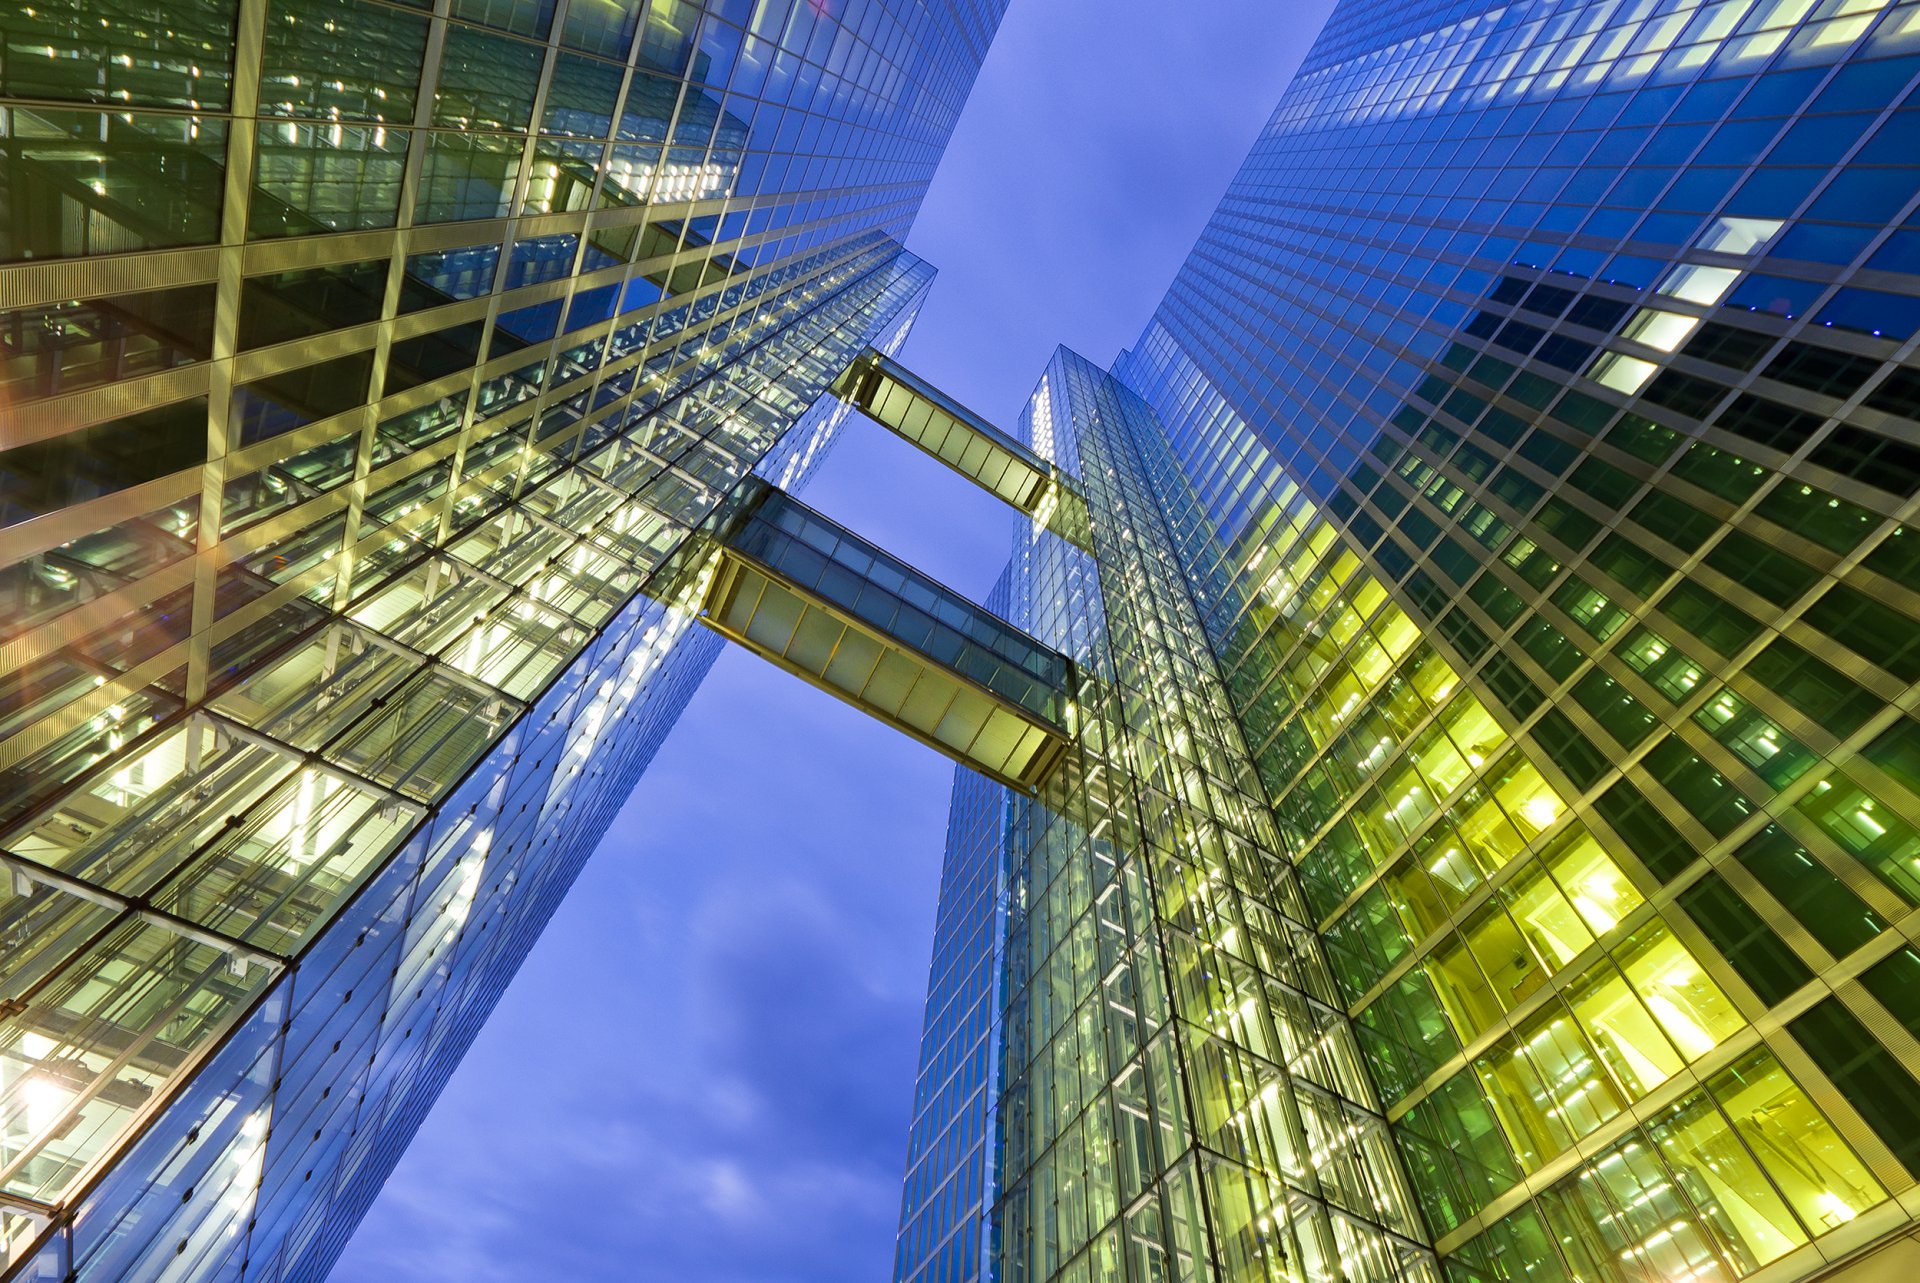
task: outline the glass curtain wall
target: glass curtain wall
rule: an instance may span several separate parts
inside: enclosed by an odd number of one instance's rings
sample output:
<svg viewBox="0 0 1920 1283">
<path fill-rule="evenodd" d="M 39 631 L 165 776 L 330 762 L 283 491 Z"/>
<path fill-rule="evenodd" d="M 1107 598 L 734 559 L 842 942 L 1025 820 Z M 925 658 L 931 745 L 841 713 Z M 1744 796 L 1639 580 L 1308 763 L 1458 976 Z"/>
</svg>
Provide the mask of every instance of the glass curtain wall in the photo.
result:
<svg viewBox="0 0 1920 1283">
<path fill-rule="evenodd" d="M 700 529 L 723 518 L 748 474 L 796 485 L 828 445 L 842 413 L 815 402 L 857 353 L 898 347 L 932 273 L 898 248 L 999 16 L 998 4 L 601 4 L 458 0 L 429 8 L 370 0 L 32 6 L 9 20 L 0 46 L 0 308 L 0 1173 L 0 1273 L 18 1278 L 319 1279 L 701 674 L 718 642 L 689 638 Z"/>
<path fill-rule="evenodd" d="M 1152 428 L 1152 410 L 1101 370 L 1063 348 L 1029 404 L 1022 430 L 1038 451 L 1081 480 L 1092 516 L 1092 554 L 1038 528 L 1022 534 L 1015 556 L 1012 619 L 1073 658 L 1080 670 L 1075 751 L 1036 799 L 1006 794 L 1005 930 L 995 1154 L 988 1171 L 993 1237 L 983 1261 L 963 1238 L 934 1277 L 1024 1280 L 1213 1279 L 1437 1278 L 1413 1199 L 1322 954 L 1222 686 L 1135 440 Z M 902 1260 L 919 1260 L 919 1227 L 907 1226 Z"/>
<path fill-rule="evenodd" d="M 1920 5 L 1879 0 L 1530 0 L 1491 8 L 1442 0 L 1340 4 L 1141 339 L 1105 374 L 1061 357 L 1029 408 L 1031 438 L 1090 491 L 1095 562 L 1038 537 L 1016 554 L 1016 619 L 1084 664 L 1079 769 L 1037 802 L 1009 798 L 1000 1128 L 992 1249 L 927 1277 L 1029 1279 L 1367 1278 L 1426 1269 L 1425 1242 L 1456 1283 L 1611 1283 L 1808 1278 L 1911 1232 L 1920 1147 L 1920 729 L 1913 716 L 1920 592 L 1909 521 L 1920 484 L 1920 165 L 1915 152 Z M 1350 1127 L 1285 1147 L 1329 1099 Z M 1284 1050 L 1307 1028 L 1326 1060 L 1318 1078 Z"/>
<path fill-rule="evenodd" d="M 1917 965 L 1913 842 L 1920 801 L 1909 650 L 1920 615 L 1904 522 L 1919 484 L 1913 339 L 1920 320 L 1920 262 L 1908 255 L 1920 178 L 1910 141 L 1920 10 L 1909 4 L 1799 0 L 1650 5 L 1587 3 L 1341 5 L 1120 374 L 1155 405 L 1168 435 L 1147 455 L 1279 827 L 1436 1247 L 1461 1281 L 1803 1277 L 1912 1224 L 1900 1202 L 1920 1170 L 1920 1028 L 1905 989 Z"/>
</svg>

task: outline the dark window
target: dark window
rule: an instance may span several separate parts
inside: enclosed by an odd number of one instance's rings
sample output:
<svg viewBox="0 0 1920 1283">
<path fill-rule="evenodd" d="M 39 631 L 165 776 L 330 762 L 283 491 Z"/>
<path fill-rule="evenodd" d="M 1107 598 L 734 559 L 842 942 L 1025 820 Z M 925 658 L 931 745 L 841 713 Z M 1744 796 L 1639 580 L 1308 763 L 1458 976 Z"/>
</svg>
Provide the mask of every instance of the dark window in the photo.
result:
<svg viewBox="0 0 1920 1283">
<path fill-rule="evenodd" d="M 1843 738 L 1854 731 L 1882 706 L 1879 700 L 1828 665 L 1786 638 L 1777 638 L 1747 663 L 1745 672 L 1837 738 Z"/>
<path fill-rule="evenodd" d="M 1688 418 L 1701 419 L 1724 397 L 1728 389 L 1719 384 L 1669 369 L 1659 374 L 1648 386 L 1643 395 L 1648 402 L 1664 407 Z"/>
<path fill-rule="evenodd" d="M 1757 539 L 1736 530 L 1729 531 L 1717 545 L 1706 554 L 1705 561 L 1725 575 L 1778 605 L 1784 606 L 1798 599 L 1819 579 L 1819 573 L 1796 559 L 1773 550 Z"/>
<path fill-rule="evenodd" d="M 1836 584 L 1807 608 L 1803 617 L 1811 625 L 1904 681 L 1920 680 L 1920 624 L 1844 584 Z"/>
<path fill-rule="evenodd" d="M 1644 760 L 1644 765 L 1683 807 L 1717 837 L 1724 837 L 1747 819 L 1755 809 L 1750 800 L 1676 736 L 1668 736 L 1653 747 Z"/>
<path fill-rule="evenodd" d="M 1671 570 L 1662 560 L 1616 533 L 1604 537 L 1589 556 L 1592 564 L 1641 597 L 1647 597 L 1665 581 Z"/>
<path fill-rule="evenodd" d="M 1423 550 L 1432 544 L 1439 536 L 1439 527 L 1429 518 L 1417 510 L 1408 510 L 1400 516 L 1397 527 L 1399 534 L 1413 544 L 1415 548 Z"/>
<path fill-rule="evenodd" d="M 1573 291 L 1545 284 L 1540 284 L 1533 287 L 1520 304 L 1521 308 L 1552 318 L 1559 318 L 1577 297 Z"/>
<path fill-rule="evenodd" d="M 1511 467 L 1502 468 L 1488 487 L 1490 493 L 1504 501 L 1517 512 L 1524 514 L 1546 493 L 1543 488 Z"/>
<path fill-rule="evenodd" d="M 1469 598 L 1476 602 L 1501 626 L 1510 625 L 1525 609 L 1525 602 L 1520 596 L 1509 589 L 1490 573 L 1478 579 L 1468 591 Z M 1448 539 L 1434 554 L 1435 561 L 1448 569 L 1442 561 L 1443 555 L 1458 554 L 1460 558 L 1468 560 L 1469 568 L 1466 573 L 1471 574 L 1471 563 L 1464 551 Z M 1464 582 L 1464 576 L 1459 576 L 1456 582 Z"/>
<path fill-rule="evenodd" d="M 1741 457 L 1702 442 L 1695 442 L 1675 460 L 1671 470 L 1673 475 L 1733 503 L 1742 503 L 1761 486 L 1769 475 L 1768 470 Z"/>
<path fill-rule="evenodd" d="M 1570 549 L 1578 551 L 1601 529 L 1600 523 L 1559 497 L 1548 498 L 1534 518 L 1537 524 L 1557 538 Z"/>
<path fill-rule="evenodd" d="M 1618 742 L 1628 748 L 1636 747 L 1656 725 L 1656 718 L 1623 687 L 1599 669 L 1593 669 L 1570 688 L 1574 699 Z"/>
<path fill-rule="evenodd" d="M 1813 462 L 1893 494 L 1905 496 L 1920 488 L 1920 449 L 1843 424 L 1811 452 Z"/>
<path fill-rule="evenodd" d="M 1516 416 L 1496 408 L 1489 411 L 1475 428 L 1477 433 L 1504 446 L 1512 446 L 1526 432 L 1527 424 Z"/>
<path fill-rule="evenodd" d="M 1659 604 L 1660 609 L 1689 632 L 1723 655 L 1731 655 L 1758 635 L 1761 625 L 1755 620 L 1692 580 L 1682 580 Z"/>
<path fill-rule="evenodd" d="M 1663 462 L 1682 438 L 1679 432 L 1641 416 L 1629 413 L 1625 414 L 1605 438 L 1608 443 L 1649 463 L 1656 464 Z"/>
<path fill-rule="evenodd" d="M 1601 432 L 1611 421 L 1618 410 L 1612 405 L 1577 392 L 1569 391 L 1552 410 L 1553 418 L 1589 436 Z"/>
<path fill-rule="evenodd" d="M 1762 1000 L 1771 1006 L 1781 1002 L 1813 978 L 1810 970 L 1724 880 L 1712 872 L 1679 894 L 1678 902 L 1718 950 Z"/>
<path fill-rule="evenodd" d="M 1503 276 L 1495 285 L 1488 296 L 1494 302 L 1511 306 L 1527 295 L 1532 283 L 1522 278 Z"/>
<path fill-rule="evenodd" d="M 1372 546 L 1384 532 L 1384 527 L 1369 514 L 1363 512 L 1355 515 L 1349 523 L 1349 531 L 1362 546 Z"/>
<path fill-rule="evenodd" d="M 1862 749 L 1862 755 L 1916 796 L 1920 796 L 1920 723 L 1910 718 L 1903 718 Z"/>
<path fill-rule="evenodd" d="M 1542 713 L 1532 732 L 1534 738 L 1577 787 L 1584 790 L 1597 782 L 1607 771 L 1610 760 L 1564 715 L 1553 708 Z"/>
<path fill-rule="evenodd" d="M 1556 682 L 1564 680 L 1578 668 L 1586 657 L 1545 619 L 1536 617 L 1516 632 L 1516 639 L 1520 645 Z"/>
<path fill-rule="evenodd" d="M 1490 642 L 1483 630 L 1462 610 L 1456 608 L 1448 613 L 1437 622 L 1442 635 L 1471 663 L 1478 660 L 1488 649 Z"/>
<path fill-rule="evenodd" d="M 1581 463 L 1571 474 L 1568 479 L 1571 484 L 1590 495 L 1606 507 L 1617 510 L 1623 507 L 1641 485 L 1638 479 L 1596 458 L 1590 457 Z"/>
<path fill-rule="evenodd" d="M 1876 937 L 1888 927 L 1859 897 L 1780 826 L 1771 824 L 1735 851 L 1736 858 L 1808 931 L 1829 952 L 1839 959 Z"/>
<path fill-rule="evenodd" d="M 1695 851 L 1629 780 L 1621 779 L 1594 801 L 1595 809 L 1658 880 L 1665 884 L 1694 861 Z"/>
<path fill-rule="evenodd" d="M 0 527 L 133 486 L 205 462 L 207 438 L 207 400 L 201 397 L 0 452 Z"/>
<path fill-rule="evenodd" d="M 1601 331 L 1611 331 L 1631 309 L 1630 305 L 1612 300 L 1592 297 L 1582 298 L 1566 316 L 1567 321 Z"/>
<path fill-rule="evenodd" d="M 1789 1024 L 1791 1033 L 1814 1062 L 1910 1172 L 1920 1172 L 1920 1086 L 1837 998 L 1828 998 Z"/>
<path fill-rule="evenodd" d="M 484 334 L 484 325 L 476 321 L 393 343 L 385 381 L 385 396 L 471 367 L 478 361 Z"/>
<path fill-rule="evenodd" d="M 1489 659 L 1481 673 L 1482 679 L 1501 704 L 1516 717 L 1525 717 L 1541 704 L 1544 698 L 1538 688 L 1517 665 L 1504 655 L 1496 654 Z"/>
<path fill-rule="evenodd" d="M 1714 322 L 1706 322 L 1681 351 L 1685 355 L 1742 371 L 1751 370 L 1776 341 L 1770 336 Z"/>
<path fill-rule="evenodd" d="M 1397 581 L 1406 577 L 1413 570 L 1414 564 L 1412 556 L 1395 540 L 1388 538 L 1382 540 L 1375 554 L 1379 565 L 1390 579 Z"/>
<path fill-rule="evenodd" d="M 1484 480 L 1492 471 L 1495 465 L 1493 457 L 1485 451 L 1469 442 L 1460 446 L 1451 459 L 1457 473 L 1471 483 Z"/>
<path fill-rule="evenodd" d="M 1577 448 L 1546 432 L 1535 430 L 1519 447 L 1518 454 L 1550 474 L 1558 475 L 1566 470 L 1579 455 Z"/>
<path fill-rule="evenodd" d="M 1818 416 L 1801 412 L 1747 393 L 1741 393 L 1716 420 L 1716 426 L 1784 453 L 1793 453 L 1808 441 L 1824 421 Z"/>
<path fill-rule="evenodd" d="M 1862 984 L 1900 1023 L 1916 1037 L 1920 1037 L 1920 952 L 1909 946 L 1900 949 L 1861 975 Z"/>
<path fill-rule="evenodd" d="M 248 278 L 242 284 L 238 345 L 244 350 L 307 337 L 379 319 L 389 266 L 382 260 Z"/>
<path fill-rule="evenodd" d="M 1774 523 L 1839 553 L 1849 552 L 1880 523 L 1879 516 L 1813 487 L 1789 481 L 1777 486 L 1758 502 L 1755 511 Z M 1880 552 L 1891 547 L 1895 540 L 1889 539 L 1867 557 L 1867 564 L 1872 565 Z M 1920 578 L 1911 579 L 1895 572 L 1893 577 L 1920 589 Z M 1874 566 L 1882 573 L 1890 573 L 1879 566 Z"/>
<path fill-rule="evenodd" d="M 1531 352 L 1545 336 L 1545 330 L 1517 321 L 1508 321 L 1498 330 L 1493 339 L 1497 345 L 1524 355 Z"/>
<path fill-rule="evenodd" d="M 1920 420 L 1920 370 L 1903 367 L 1893 372 L 1865 398 L 1865 404 L 1877 410 L 1914 420 Z"/>
<path fill-rule="evenodd" d="M 1879 361 L 1842 353 L 1800 342 L 1788 344 L 1763 372 L 1766 376 L 1791 385 L 1842 400 L 1849 398 L 1879 366 Z"/>
<path fill-rule="evenodd" d="M 1632 520 L 1685 552 L 1692 552 L 1720 527 L 1720 522 L 1680 500 L 1657 491 L 1651 491 L 1628 514 Z"/>
<path fill-rule="evenodd" d="M 1542 344 L 1536 355 L 1536 359 L 1561 369 L 1575 371 L 1582 367 L 1592 355 L 1595 349 L 1591 343 L 1566 335 L 1554 335 Z M 1557 409 L 1556 416 L 1565 418 Z"/>
<path fill-rule="evenodd" d="M 285 372 L 234 388 L 232 406 L 241 445 L 250 444 L 350 410 L 367 402 L 373 354 L 368 351 Z"/>
</svg>

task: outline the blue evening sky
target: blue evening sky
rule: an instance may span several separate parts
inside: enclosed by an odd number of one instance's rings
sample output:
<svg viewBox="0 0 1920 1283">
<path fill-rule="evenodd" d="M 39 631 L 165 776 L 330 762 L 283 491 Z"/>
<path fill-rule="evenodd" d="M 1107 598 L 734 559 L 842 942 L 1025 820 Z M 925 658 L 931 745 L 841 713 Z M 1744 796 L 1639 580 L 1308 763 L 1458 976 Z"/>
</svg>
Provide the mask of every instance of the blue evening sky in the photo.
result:
<svg viewBox="0 0 1920 1283">
<path fill-rule="evenodd" d="M 948 761 L 754 658 L 725 652 L 454 1077 L 337 1267 L 333 1283 L 648 1283 L 835 1283 L 889 1278 L 951 771 Z M 1104 362 L 1136 337 L 1324 18 L 1331 0 L 1014 0 L 909 244 L 941 272 L 903 359 L 963 402 L 1010 426 L 1057 342 Z M 1010 547 L 1007 511 L 873 425 L 856 418 L 806 494 L 807 501 L 967 593 L 984 596 Z"/>
</svg>

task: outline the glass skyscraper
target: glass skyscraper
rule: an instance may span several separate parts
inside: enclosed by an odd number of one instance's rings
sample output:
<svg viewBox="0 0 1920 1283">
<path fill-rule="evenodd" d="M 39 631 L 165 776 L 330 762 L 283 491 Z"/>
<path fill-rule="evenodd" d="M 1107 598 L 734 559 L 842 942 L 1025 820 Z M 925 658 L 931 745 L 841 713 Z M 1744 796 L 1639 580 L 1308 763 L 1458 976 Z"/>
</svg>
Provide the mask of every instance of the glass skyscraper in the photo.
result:
<svg viewBox="0 0 1920 1283">
<path fill-rule="evenodd" d="M 1920 485 L 1920 5 L 1875 0 L 1347 0 L 1338 7 L 1138 342 L 1107 371 L 1062 350 L 1029 402 L 1020 435 L 1086 496 L 1091 549 L 1023 528 L 1001 595 L 1009 617 L 1074 663 L 1075 745 L 1035 797 L 962 775 L 955 791 L 896 1266 L 901 1283 L 1230 1280 L 1582 1283 L 1896 1278 L 1920 1262 L 1920 737 L 1920 560 L 1909 520 Z"/>
<path fill-rule="evenodd" d="M 0 51 L 0 1238 L 6 1279 L 318 1280 L 726 636 L 968 764 L 956 778 L 896 1265 L 899 1283 L 1791 1283 L 1829 1272 L 1863 1283 L 1920 1266 L 1920 553 L 1908 525 L 1920 487 L 1920 0 L 1343 0 L 1139 341 L 1106 369 L 1062 349 L 1009 436 L 893 362 L 932 275 L 900 245 L 999 17 L 998 1 L 249 0 L 32 4 L 8 10 Z M 976 606 L 791 497 L 854 406 L 1028 514 L 995 592 Z"/>
<path fill-rule="evenodd" d="M 861 352 L 898 346 L 932 275 L 900 247 L 999 18 L 999 1 L 394 0 L 32 0 L 0 15 L 0 1274 L 11 1280 L 319 1280 L 722 642 L 693 625 L 710 570 L 702 550 L 768 487 L 798 484 L 846 413 L 821 395 Z"/>
</svg>

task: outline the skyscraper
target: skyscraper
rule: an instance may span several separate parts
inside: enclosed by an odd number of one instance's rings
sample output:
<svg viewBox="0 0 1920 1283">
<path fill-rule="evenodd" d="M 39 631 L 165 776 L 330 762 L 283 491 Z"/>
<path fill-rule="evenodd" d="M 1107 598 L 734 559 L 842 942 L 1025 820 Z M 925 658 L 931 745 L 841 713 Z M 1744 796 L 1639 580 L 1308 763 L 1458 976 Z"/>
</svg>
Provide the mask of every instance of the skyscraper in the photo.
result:
<svg viewBox="0 0 1920 1283">
<path fill-rule="evenodd" d="M 1074 664 L 1075 742 L 1036 796 L 962 777 L 956 785 L 896 1267 L 899 1280 L 1426 1279 L 1544 1283 L 1891 1277 L 1920 1263 L 1920 722 L 1920 573 L 1908 520 L 1920 485 L 1920 152 L 1915 143 L 1920 6 L 1876 0 L 1345 2 L 1338 7 L 1139 341 L 1106 371 L 1064 350 L 1041 378 L 1019 435 L 1086 497 L 1090 548 L 1023 529 L 1002 595 L 1009 617 Z"/>
<path fill-rule="evenodd" d="M 35 0 L 0 19 L 0 1270 L 9 1279 L 319 1279 L 721 643 L 693 627 L 709 537 L 772 486 L 796 485 L 845 415 L 821 394 L 862 351 L 897 347 L 932 274 L 900 247 L 999 17 L 999 2 L 592 0 L 107 0 Z"/>
<path fill-rule="evenodd" d="M 1920 1261 L 1920 726 L 1920 565 L 1906 521 L 1920 486 L 1920 166 L 1912 137 L 1920 26 L 1916 0 L 1347 0 L 1336 12 L 1139 342 L 1107 370 L 1063 349 L 1009 436 L 892 361 L 931 275 L 899 245 L 998 16 L 998 4 L 841 3 L 241 0 L 236 5 L 21 6 L 1 45 L 6 436 L 0 458 L 0 939 L 0 1230 L 8 1279 L 318 1279 L 725 635 L 959 760 L 897 1262 L 901 1280 L 1617 1283 L 1886 1276 Z M 853 404 L 1028 515 L 994 595 L 973 604 L 791 497 Z"/>
</svg>

